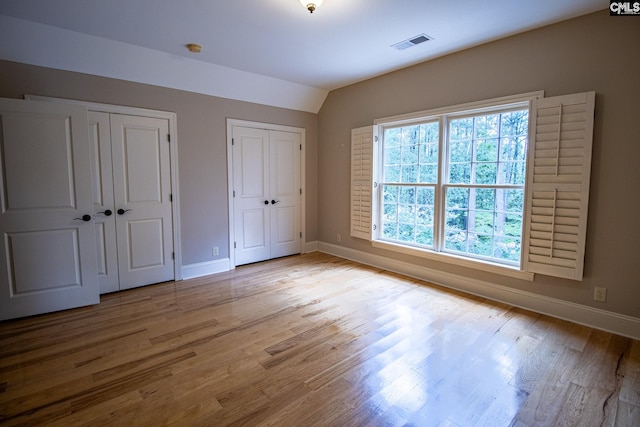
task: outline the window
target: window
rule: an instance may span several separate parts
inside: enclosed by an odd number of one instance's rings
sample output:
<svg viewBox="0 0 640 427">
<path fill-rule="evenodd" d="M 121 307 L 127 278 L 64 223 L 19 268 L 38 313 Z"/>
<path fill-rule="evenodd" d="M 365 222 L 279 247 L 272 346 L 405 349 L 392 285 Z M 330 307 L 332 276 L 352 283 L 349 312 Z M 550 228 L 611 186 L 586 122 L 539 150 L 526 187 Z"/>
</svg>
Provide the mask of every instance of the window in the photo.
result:
<svg viewBox="0 0 640 427">
<path fill-rule="evenodd" d="M 514 106 L 478 113 L 472 112 L 445 114 L 425 120 L 397 125 L 382 125 L 382 140 L 380 146 L 382 162 L 381 191 L 382 195 L 381 240 L 511 265 L 519 265 L 522 239 L 527 144 L 528 138 L 528 102 Z"/>
<path fill-rule="evenodd" d="M 591 92 L 545 99 L 539 92 L 495 100 L 376 120 L 375 125 L 352 130 L 351 236 L 370 240 L 379 247 L 490 271 L 534 272 L 581 280 L 583 267 L 595 93 Z"/>
</svg>

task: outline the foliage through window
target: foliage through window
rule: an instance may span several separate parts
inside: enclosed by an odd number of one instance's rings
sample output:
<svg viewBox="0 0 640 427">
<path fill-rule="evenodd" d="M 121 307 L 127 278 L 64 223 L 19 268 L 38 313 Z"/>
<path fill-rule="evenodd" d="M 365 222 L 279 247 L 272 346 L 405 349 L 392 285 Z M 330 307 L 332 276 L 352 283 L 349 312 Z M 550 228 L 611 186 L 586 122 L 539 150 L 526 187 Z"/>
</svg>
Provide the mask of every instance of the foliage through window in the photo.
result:
<svg viewBox="0 0 640 427">
<path fill-rule="evenodd" d="M 382 124 L 382 132 L 379 207 L 379 240 L 440 252 L 445 252 L 519 267 L 521 255 L 529 116 L 528 102 L 487 111 L 447 114 L 399 124 Z"/>
</svg>

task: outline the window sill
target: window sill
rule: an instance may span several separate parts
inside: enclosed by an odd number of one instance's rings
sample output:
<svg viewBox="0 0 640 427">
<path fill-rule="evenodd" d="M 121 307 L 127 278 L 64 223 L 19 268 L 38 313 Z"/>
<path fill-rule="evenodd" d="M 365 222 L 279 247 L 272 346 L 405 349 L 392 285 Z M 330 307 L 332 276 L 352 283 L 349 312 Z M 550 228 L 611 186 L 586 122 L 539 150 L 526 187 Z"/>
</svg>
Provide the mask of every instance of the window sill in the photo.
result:
<svg viewBox="0 0 640 427">
<path fill-rule="evenodd" d="M 534 277 L 534 273 L 520 270 L 518 268 L 501 265 L 478 260 L 473 260 L 450 254 L 444 253 L 438 253 L 427 250 L 418 249 L 388 242 L 374 240 L 371 244 L 375 247 L 405 254 L 447 263 L 462 267 L 491 273 L 523 280 L 533 281 Z"/>
</svg>

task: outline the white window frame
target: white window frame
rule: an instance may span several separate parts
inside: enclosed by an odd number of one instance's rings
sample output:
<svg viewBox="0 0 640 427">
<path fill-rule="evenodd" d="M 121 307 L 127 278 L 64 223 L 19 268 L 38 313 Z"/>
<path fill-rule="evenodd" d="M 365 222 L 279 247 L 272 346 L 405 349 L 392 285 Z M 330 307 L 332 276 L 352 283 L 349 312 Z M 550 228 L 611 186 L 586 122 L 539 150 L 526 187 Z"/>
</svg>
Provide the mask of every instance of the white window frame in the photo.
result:
<svg viewBox="0 0 640 427">
<path fill-rule="evenodd" d="M 437 193 L 441 193 L 446 188 L 443 167 L 444 157 L 448 155 L 448 144 L 443 151 L 443 139 L 447 130 L 447 119 L 493 112 L 499 110 L 522 108 L 528 108 L 531 112 L 531 103 L 536 99 L 543 98 L 544 91 L 537 91 L 528 93 L 463 104 L 436 109 L 377 119 L 373 122 L 378 135 L 383 135 L 384 127 L 393 127 L 421 123 L 436 119 L 440 121 L 439 162 L 439 172 L 440 176 Z M 523 270 L 524 236 L 524 229 L 522 236 L 522 243 L 521 258 L 518 266 L 514 266 L 445 252 L 415 247 L 381 239 L 380 221 L 381 217 L 381 186 L 376 184 L 381 181 L 382 169 L 381 145 L 374 148 L 377 150 L 376 163 L 373 168 L 374 193 L 373 198 L 376 208 L 372 215 L 373 230 L 371 238 L 373 246 L 384 249 L 473 269 L 531 281 L 535 274 Z M 443 209 L 441 205 L 444 199 L 444 194 L 437 194 L 435 201 L 434 209 L 437 223 L 434 235 L 434 246 L 439 249 L 442 245 L 438 231 L 441 227 Z M 526 216 L 526 207 L 523 211 L 523 223 Z"/>
</svg>

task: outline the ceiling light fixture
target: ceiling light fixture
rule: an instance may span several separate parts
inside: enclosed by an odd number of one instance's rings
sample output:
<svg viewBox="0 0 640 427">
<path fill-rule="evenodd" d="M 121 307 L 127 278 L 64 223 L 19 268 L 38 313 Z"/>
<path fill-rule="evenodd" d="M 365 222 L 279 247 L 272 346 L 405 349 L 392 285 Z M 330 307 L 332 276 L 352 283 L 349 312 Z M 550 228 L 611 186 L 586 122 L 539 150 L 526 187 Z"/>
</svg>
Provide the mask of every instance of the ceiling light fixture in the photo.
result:
<svg viewBox="0 0 640 427">
<path fill-rule="evenodd" d="M 300 0 L 300 3 L 311 13 L 313 13 L 323 2 L 323 0 L 316 0 L 312 2 L 308 0 Z"/>
</svg>

